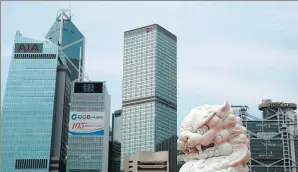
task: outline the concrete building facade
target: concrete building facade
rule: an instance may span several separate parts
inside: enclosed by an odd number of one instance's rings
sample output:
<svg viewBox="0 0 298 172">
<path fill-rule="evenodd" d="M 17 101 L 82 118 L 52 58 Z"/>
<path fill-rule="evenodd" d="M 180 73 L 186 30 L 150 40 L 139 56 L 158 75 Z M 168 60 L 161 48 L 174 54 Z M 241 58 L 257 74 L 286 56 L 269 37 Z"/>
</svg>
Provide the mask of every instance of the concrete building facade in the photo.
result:
<svg viewBox="0 0 298 172">
<path fill-rule="evenodd" d="M 124 159 L 124 172 L 143 172 L 147 171 L 154 172 L 170 172 L 169 169 L 169 156 L 168 158 L 169 153 L 167 151 L 163 151 L 161 152 L 138 152 L 132 155 L 126 156 Z"/>
</svg>

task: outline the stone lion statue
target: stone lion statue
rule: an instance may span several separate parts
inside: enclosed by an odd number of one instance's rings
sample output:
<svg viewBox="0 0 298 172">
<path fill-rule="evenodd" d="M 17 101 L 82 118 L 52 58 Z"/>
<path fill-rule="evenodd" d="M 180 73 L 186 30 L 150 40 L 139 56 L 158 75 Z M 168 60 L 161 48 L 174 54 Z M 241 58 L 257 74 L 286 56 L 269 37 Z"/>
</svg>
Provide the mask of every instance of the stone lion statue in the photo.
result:
<svg viewBox="0 0 298 172">
<path fill-rule="evenodd" d="M 243 127 L 241 119 L 235 115 L 230 109 L 230 106 L 227 101 L 222 105 L 206 105 L 197 107 L 191 110 L 191 111 L 181 124 L 181 132 L 177 142 L 178 146 L 185 154 L 184 160 L 186 163 L 181 167 L 180 172 L 248 172 L 249 170 L 247 164 L 251 155 L 248 147 L 249 141 L 247 137 L 247 131 L 245 127 Z"/>
</svg>

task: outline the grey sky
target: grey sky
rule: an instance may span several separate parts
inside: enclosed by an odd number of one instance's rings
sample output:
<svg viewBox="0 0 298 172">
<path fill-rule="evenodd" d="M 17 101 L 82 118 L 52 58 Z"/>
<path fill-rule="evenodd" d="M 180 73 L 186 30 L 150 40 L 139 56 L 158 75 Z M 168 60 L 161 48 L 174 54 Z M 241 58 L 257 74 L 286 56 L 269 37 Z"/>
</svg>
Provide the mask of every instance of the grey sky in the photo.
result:
<svg viewBox="0 0 298 172">
<path fill-rule="evenodd" d="M 270 98 L 280 101 L 298 102 L 298 73 L 297 69 L 298 59 L 298 2 L 231 2 L 107 2 L 7 2 L 1 2 L 1 97 L 2 99 L 6 83 L 15 32 L 18 28 L 25 36 L 42 40 L 54 22 L 56 15 L 56 10 L 60 8 L 69 8 L 70 4 L 74 15 L 73 22 L 86 37 L 86 67 L 88 75 L 94 80 L 106 80 L 112 100 L 112 111 L 121 108 L 123 41 L 124 31 L 155 23 L 159 24 L 176 35 L 178 39 L 178 126 L 182 118 L 189 112 L 192 107 L 203 104 L 215 104 L 222 103 L 226 99 L 232 104 L 245 104 L 251 107 L 250 112 L 254 115 L 260 117 L 260 113 L 257 109 L 257 105 L 264 98 Z"/>
</svg>

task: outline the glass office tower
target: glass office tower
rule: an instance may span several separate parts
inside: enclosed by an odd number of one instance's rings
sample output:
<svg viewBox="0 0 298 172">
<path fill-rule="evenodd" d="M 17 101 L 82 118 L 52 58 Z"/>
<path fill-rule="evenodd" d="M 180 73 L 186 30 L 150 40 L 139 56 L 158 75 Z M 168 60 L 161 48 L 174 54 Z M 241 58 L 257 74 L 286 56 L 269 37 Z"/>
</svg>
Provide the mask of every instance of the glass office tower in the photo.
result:
<svg viewBox="0 0 298 172">
<path fill-rule="evenodd" d="M 122 120 L 121 116 L 122 114 L 122 110 L 120 109 L 121 110 L 116 110 L 112 115 L 112 129 L 110 145 L 109 160 L 109 172 L 118 172 L 120 171 L 121 153 L 121 126 Z"/>
<path fill-rule="evenodd" d="M 57 45 L 46 43 L 28 38 L 24 37 L 18 32 L 15 37 L 14 52 L 12 56 L 2 108 L 1 133 L 2 159 L 0 171 L 7 172 L 22 171 L 27 172 L 31 171 L 42 172 L 48 172 L 52 164 L 57 164 L 58 169 L 60 163 L 65 163 L 67 138 L 63 133 L 65 133 L 65 127 L 68 121 L 64 121 L 64 117 L 68 117 L 68 111 L 69 106 L 67 88 L 70 92 L 70 82 L 67 74 L 68 70 L 59 62 L 58 49 Z M 55 118 L 63 120 L 64 122 L 56 123 Z M 60 133 L 59 135 L 51 134 L 53 133 Z M 55 95 L 57 91 L 60 95 Z M 55 162 L 50 161 L 55 158 Z M 53 129 L 54 125 L 58 128 Z M 60 101 L 57 103 L 57 98 Z"/>
<path fill-rule="evenodd" d="M 85 43 L 85 38 L 84 36 L 78 29 L 74 24 L 71 19 L 71 11 L 69 10 L 58 10 L 56 20 L 49 31 L 46 36 L 47 41 L 49 41 L 55 44 L 60 45 L 61 45 L 62 52 L 67 56 L 76 67 L 78 69 L 76 69 L 72 66 L 68 60 L 67 64 L 71 73 L 71 81 L 77 80 L 80 74 L 80 80 L 82 80 L 82 70 L 79 70 L 80 66 L 83 70 L 84 69 L 84 65 Z"/>
<path fill-rule="evenodd" d="M 68 147 L 67 170 L 69 172 L 108 172 L 109 133 L 110 109 L 110 96 L 108 93 L 105 82 L 75 82 L 73 89 L 70 107 L 71 107 L 69 127 Z"/>
<path fill-rule="evenodd" d="M 170 139 L 177 135 L 177 37 L 159 25 L 156 24 L 124 32 L 123 89 L 122 128 L 121 145 L 121 169 L 123 169 L 123 158 L 128 155 L 134 154 L 141 151 L 169 151 L 170 171 L 176 171 L 176 150 L 177 152 L 176 140 L 172 143 Z M 171 142 L 172 144 L 162 144 Z"/>
<path fill-rule="evenodd" d="M 122 124 L 121 126 L 122 121 L 121 114 L 122 116 L 122 111 L 121 109 L 119 110 L 114 111 L 114 113 L 112 115 L 112 136 L 113 140 L 119 142 L 120 144 L 121 140 L 121 128 Z"/>
</svg>

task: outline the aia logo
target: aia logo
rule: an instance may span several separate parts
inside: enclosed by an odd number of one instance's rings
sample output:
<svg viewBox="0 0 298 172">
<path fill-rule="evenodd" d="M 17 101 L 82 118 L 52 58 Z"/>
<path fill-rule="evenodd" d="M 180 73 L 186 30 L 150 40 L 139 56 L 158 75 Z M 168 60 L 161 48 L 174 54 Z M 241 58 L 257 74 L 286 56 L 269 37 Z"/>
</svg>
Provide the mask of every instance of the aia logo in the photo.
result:
<svg viewBox="0 0 298 172">
<path fill-rule="evenodd" d="M 31 53 L 32 52 L 38 52 L 40 51 L 38 46 L 36 45 L 38 44 L 19 44 L 21 45 L 17 48 L 17 52 Z"/>
<path fill-rule="evenodd" d="M 151 27 L 147 27 L 146 30 L 147 33 L 152 31 L 154 29 Z"/>
</svg>

